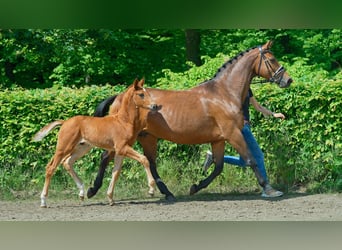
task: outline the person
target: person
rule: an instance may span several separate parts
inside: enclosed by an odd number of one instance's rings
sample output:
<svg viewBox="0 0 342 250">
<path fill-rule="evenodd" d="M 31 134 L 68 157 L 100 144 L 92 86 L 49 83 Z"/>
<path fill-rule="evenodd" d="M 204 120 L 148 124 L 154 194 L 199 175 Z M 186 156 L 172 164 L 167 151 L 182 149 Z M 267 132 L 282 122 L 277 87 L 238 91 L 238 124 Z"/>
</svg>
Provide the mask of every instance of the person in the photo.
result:
<svg viewBox="0 0 342 250">
<path fill-rule="evenodd" d="M 249 89 L 248 94 L 243 104 L 244 127 L 242 129 L 242 133 L 244 138 L 251 153 L 256 161 L 258 169 L 260 173 L 266 181 L 266 185 L 263 189 L 261 196 L 267 198 L 280 197 L 284 193 L 275 189 L 270 185 L 265 167 L 264 160 L 264 155 L 254 136 L 251 131 L 250 119 L 249 108 L 251 103 L 255 109 L 260 112 L 265 116 L 273 116 L 274 118 L 285 119 L 284 114 L 280 113 L 274 113 L 261 105 L 255 98 L 251 89 Z M 224 157 L 224 163 L 235 165 L 242 167 L 246 166 L 245 162 L 240 155 L 239 157 L 226 155 Z M 212 153 L 209 151 L 207 151 L 205 160 L 203 164 L 203 169 L 205 173 L 209 167 L 214 161 Z"/>
</svg>

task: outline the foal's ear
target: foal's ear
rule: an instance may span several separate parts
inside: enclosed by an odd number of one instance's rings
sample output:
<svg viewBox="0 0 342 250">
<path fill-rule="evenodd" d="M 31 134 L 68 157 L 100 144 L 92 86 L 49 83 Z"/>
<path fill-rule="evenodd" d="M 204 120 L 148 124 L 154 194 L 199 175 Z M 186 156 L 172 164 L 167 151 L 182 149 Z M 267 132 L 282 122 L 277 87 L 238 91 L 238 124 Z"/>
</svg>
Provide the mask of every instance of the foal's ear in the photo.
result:
<svg viewBox="0 0 342 250">
<path fill-rule="evenodd" d="M 134 89 L 138 89 L 139 87 L 138 88 L 139 80 L 136 78 L 133 82 L 133 84 L 132 84 L 134 87 Z"/>
<path fill-rule="evenodd" d="M 144 82 L 145 81 L 144 78 L 139 81 L 138 79 L 135 79 L 133 83 L 135 90 L 138 90 L 143 88 Z"/>
<path fill-rule="evenodd" d="M 263 49 L 269 50 L 272 46 L 273 45 L 273 41 L 271 40 L 269 40 L 263 47 L 265 48 Z"/>
<path fill-rule="evenodd" d="M 143 77 L 138 83 L 137 86 L 141 88 L 143 88 L 143 87 L 145 80 Z"/>
<path fill-rule="evenodd" d="M 134 87 L 136 87 L 138 83 L 138 79 L 136 78 L 133 82 Z"/>
</svg>

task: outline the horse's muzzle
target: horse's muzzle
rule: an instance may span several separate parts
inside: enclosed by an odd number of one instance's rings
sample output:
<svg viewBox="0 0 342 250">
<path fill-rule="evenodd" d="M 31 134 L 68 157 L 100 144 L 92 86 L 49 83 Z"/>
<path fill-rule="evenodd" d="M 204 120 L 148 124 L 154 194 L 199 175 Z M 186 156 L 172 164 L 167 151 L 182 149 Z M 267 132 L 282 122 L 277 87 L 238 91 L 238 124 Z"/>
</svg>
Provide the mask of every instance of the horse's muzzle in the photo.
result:
<svg viewBox="0 0 342 250">
<path fill-rule="evenodd" d="M 150 110 L 153 111 L 157 111 L 159 108 L 157 104 L 150 104 Z"/>
<path fill-rule="evenodd" d="M 279 84 L 279 87 L 284 88 L 289 87 L 293 81 L 292 78 L 288 77 L 290 78 L 282 78 L 282 79 Z"/>
</svg>

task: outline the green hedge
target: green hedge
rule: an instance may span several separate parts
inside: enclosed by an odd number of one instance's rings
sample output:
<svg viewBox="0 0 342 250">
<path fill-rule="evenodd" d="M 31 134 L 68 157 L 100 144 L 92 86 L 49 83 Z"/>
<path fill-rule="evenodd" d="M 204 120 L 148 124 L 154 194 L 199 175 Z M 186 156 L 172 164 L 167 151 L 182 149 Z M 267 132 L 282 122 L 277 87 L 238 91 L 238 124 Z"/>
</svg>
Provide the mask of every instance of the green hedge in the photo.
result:
<svg viewBox="0 0 342 250">
<path fill-rule="evenodd" d="M 260 98 L 260 102 L 267 106 L 272 110 L 284 113 L 287 119 L 283 121 L 271 119 L 263 119 L 259 114 L 255 114 L 255 133 L 263 149 L 264 149 L 269 171 L 276 174 L 277 183 L 284 183 L 288 187 L 295 185 L 307 185 L 312 189 L 317 191 L 342 190 L 342 122 L 341 115 L 342 109 L 340 96 L 342 93 L 342 81 L 327 81 L 315 84 L 295 83 L 290 88 L 281 90 L 266 86 L 257 88 L 256 92 Z"/>
<path fill-rule="evenodd" d="M 267 168 L 272 182 L 290 191 L 296 186 L 304 186 L 315 192 L 342 191 L 342 141 L 341 106 L 342 85 L 341 74 L 337 74 L 334 78 L 328 79 L 325 71 L 314 68 L 299 60 L 292 65 L 285 65 L 295 81 L 288 89 L 282 89 L 270 84 L 254 84 L 252 87 L 257 98 L 262 104 L 272 110 L 284 113 L 288 119 L 283 121 L 261 117 L 260 113 L 252 112 L 253 130 L 265 154 Z M 79 89 L 63 87 L 40 90 L 6 90 L 0 93 L 0 113 L 1 117 L 0 128 L 1 141 L 0 156 L 0 197 L 6 197 L 10 191 L 31 190 L 41 190 L 44 179 L 45 166 L 53 154 L 55 147 L 57 130 L 39 143 L 30 142 L 31 138 L 41 127 L 54 120 L 68 118 L 77 114 L 91 115 L 99 102 L 106 97 L 123 91 L 126 87 L 119 85 L 115 87 L 107 85 L 84 87 Z M 185 188 L 203 178 L 200 166 L 208 145 L 189 146 L 160 141 L 158 155 L 160 174 L 172 190 L 180 187 L 180 177 Z M 168 70 L 164 71 L 165 77 L 159 79 L 154 85 L 164 89 L 185 89 L 211 77 L 225 60 L 224 55 L 218 55 L 215 59 L 205 58 L 205 64 L 200 67 L 191 67 L 188 71 L 181 73 L 174 73 Z M 257 187 L 254 174 L 230 170 L 233 168 L 225 168 L 224 172 L 210 187 L 220 191 L 224 186 L 246 187 Z M 146 178 L 143 169 L 137 163 L 129 161 L 123 171 L 122 186 L 133 185 L 133 188 L 122 188 L 131 191 L 139 187 L 146 189 Z M 87 185 L 93 180 L 98 167 L 100 150 L 95 151 L 77 163 L 77 170 Z M 64 188 L 74 185 L 72 179 L 60 167 L 53 180 Z M 228 144 L 226 150 L 226 154 L 236 154 Z M 105 181 L 108 181 L 108 174 Z"/>
</svg>

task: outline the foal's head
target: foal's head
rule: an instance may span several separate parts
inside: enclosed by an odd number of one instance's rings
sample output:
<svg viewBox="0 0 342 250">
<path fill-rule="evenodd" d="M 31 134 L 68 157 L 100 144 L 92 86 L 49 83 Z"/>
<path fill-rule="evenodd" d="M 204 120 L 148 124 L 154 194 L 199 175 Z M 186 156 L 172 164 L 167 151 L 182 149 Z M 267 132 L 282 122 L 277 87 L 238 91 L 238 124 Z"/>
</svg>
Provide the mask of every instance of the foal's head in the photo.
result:
<svg viewBox="0 0 342 250">
<path fill-rule="evenodd" d="M 140 81 L 137 79 L 135 79 L 131 87 L 132 89 L 130 90 L 129 88 L 128 92 L 131 91 L 133 91 L 132 95 L 133 103 L 134 103 L 136 108 L 143 108 L 148 109 L 152 111 L 154 111 L 158 110 L 158 105 L 154 103 L 151 97 L 151 96 L 143 86 L 144 84 L 144 79 L 141 79 Z"/>
<path fill-rule="evenodd" d="M 272 45 L 272 41 L 268 41 L 267 43 L 262 46 L 258 46 L 259 52 L 259 57 L 258 55 L 255 71 L 257 75 L 262 77 L 270 81 L 270 82 L 274 82 L 278 84 L 280 88 L 281 87 L 289 87 L 292 82 L 293 82 L 292 78 L 288 75 L 283 66 L 281 66 L 274 56 L 270 49 Z"/>
</svg>

